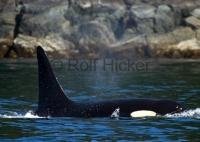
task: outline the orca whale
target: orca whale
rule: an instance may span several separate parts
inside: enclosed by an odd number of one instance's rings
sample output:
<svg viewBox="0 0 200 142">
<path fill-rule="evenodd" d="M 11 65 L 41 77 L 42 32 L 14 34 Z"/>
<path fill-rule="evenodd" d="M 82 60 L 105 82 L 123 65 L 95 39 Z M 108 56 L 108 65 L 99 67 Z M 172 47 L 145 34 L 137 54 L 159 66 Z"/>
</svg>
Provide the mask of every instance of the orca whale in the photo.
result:
<svg viewBox="0 0 200 142">
<path fill-rule="evenodd" d="M 120 99 L 116 100 L 96 101 L 81 102 L 72 100 L 67 97 L 64 92 L 63 89 L 56 78 L 53 71 L 47 56 L 45 52 L 41 47 L 37 47 L 38 70 L 39 90 L 39 96 L 38 107 L 34 114 L 44 117 L 48 116 L 55 117 L 87 117 L 85 118 L 92 117 L 110 117 L 113 112 L 118 108 L 120 111 L 119 113 L 120 117 L 130 117 L 135 114 L 138 116 L 144 116 L 136 112 L 147 112 L 152 114 L 163 115 L 170 113 L 175 113 L 183 111 L 183 107 L 178 103 L 174 101 L 168 100 L 163 100 L 141 99 Z"/>
</svg>

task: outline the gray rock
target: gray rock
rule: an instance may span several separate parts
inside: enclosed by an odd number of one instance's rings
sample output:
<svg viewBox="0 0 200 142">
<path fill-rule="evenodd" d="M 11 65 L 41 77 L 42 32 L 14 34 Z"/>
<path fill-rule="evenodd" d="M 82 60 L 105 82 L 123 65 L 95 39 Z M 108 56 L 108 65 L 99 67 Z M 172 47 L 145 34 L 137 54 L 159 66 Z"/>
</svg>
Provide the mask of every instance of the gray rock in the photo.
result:
<svg viewBox="0 0 200 142">
<path fill-rule="evenodd" d="M 194 28 L 198 28 L 196 29 L 200 28 L 200 19 L 195 18 L 197 17 L 191 16 L 185 19 L 185 20 L 188 25 Z"/>
<path fill-rule="evenodd" d="M 0 31 L 0 37 L 2 37 L 11 36 L 12 38 L 15 24 L 15 14 L 17 13 L 13 12 L 8 12 L 4 13 L 1 13 L 0 16 L 0 28 L 1 26 Z"/>
<path fill-rule="evenodd" d="M 95 44 L 103 44 L 107 45 L 114 42 L 115 40 L 114 34 L 113 34 L 111 30 L 106 27 L 106 26 L 102 24 L 97 22 L 98 21 L 92 21 L 87 23 L 81 24 L 78 28 L 78 30 L 74 33 L 74 37 L 77 39 L 78 43 L 82 45 Z"/>
<path fill-rule="evenodd" d="M 144 19 L 142 20 L 137 22 L 137 26 L 138 24 L 137 28 L 138 34 L 144 34 L 149 35 L 154 33 L 154 20 L 152 19 Z"/>
<path fill-rule="evenodd" d="M 124 41 L 123 41 L 110 45 L 109 48 L 111 50 L 110 53 L 113 57 L 128 58 L 140 58 L 149 57 L 151 56 L 151 52 L 149 46 L 147 44 L 147 40 L 145 36 L 138 36 L 131 39 Z"/>
<path fill-rule="evenodd" d="M 123 18 L 125 14 L 126 11 L 124 7 L 120 7 L 114 12 L 112 13 L 114 14 L 110 14 L 99 17 L 98 19 L 103 19 L 103 23 L 110 29 L 111 29 L 113 33 L 114 33 L 116 38 L 121 38 L 123 36 L 124 32 Z"/>
<path fill-rule="evenodd" d="M 43 46 L 51 46 L 48 44 L 54 44 L 58 50 L 62 51 L 62 48 L 67 50 L 73 51 L 76 55 L 80 55 L 82 50 L 87 51 L 88 55 L 91 53 L 96 56 L 100 50 L 92 50 L 95 48 L 109 47 L 119 41 L 129 42 L 126 44 L 122 44 L 123 42 L 118 46 L 123 53 L 130 53 L 132 56 L 132 52 L 137 53 L 136 51 L 144 51 L 144 46 L 146 46 L 146 41 L 143 37 L 148 37 L 149 45 L 153 47 L 163 48 L 162 47 L 170 46 L 179 42 L 190 39 L 195 37 L 195 33 L 192 29 L 187 27 L 188 25 L 193 28 L 196 28 L 196 38 L 199 39 L 199 8 L 200 4 L 199 0 L 181 1 L 183 0 L 164 0 L 166 1 L 156 0 L 151 1 L 147 0 L 101 0 L 99 3 L 99 0 L 73 0 L 74 2 L 70 7 L 67 0 L 51 0 L 47 2 L 40 0 L 25 0 L 26 13 L 25 14 L 20 28 L 20 32 L 25 37 L 18 37 L 18 42 L 26 41 L 27 44 L 19 44 L 22 48 L 23 53 L 27 53 L 27 57 L 36 52 L 32 52 L 33 48 L 26 48 L 25 46 L 34 45 L 38 42 L 34 39 L 40 39 Z M 8 37 L 12 39 L 15 22 L 16 8 L 15 4 L 13 0 L 0 0 L 0 37 Z M 64 48 L 65 43 L 69 48 Z M 31 52 L 24 52 L 30 49 Z M 183 28 L 179 28 L 182 26 L 186 26 Z M 185 22 L 183 21 L 187 18 Z M 124 4 L 125 1 L 126 7 Z"/>
<path fill-rule="evenodd" d="M 136 30 L 137 29 L 131 28 L 133 29 L 128 28 L 130 29 L 126 29 L 123 35 L 123 40 L 127 40 L 132 39 L 132 38 L 137 36 L 138 34 Z"/>
<path fill-rule="evenodd" d="M 177 42 L 172 33 L 167 33 L 169 34 L 160 34 L 149 36 L 147 39 L 149 47 L 150 46 L 152 50 L 157 52 L 158 51 L 159 53 L 159 50 L 163 50 L 164 47 L 164 49 L 168 46 L 174 44 L 178 43 Z"/>
<path fill-rule="evenodd" d="M 153 6 L 145 4 L 141 4 L 139 5 L 133 5 L 131 9 L 132 14 L 138 18 L 140 19 L 144 19 L 153 18 L 155 16 L 155 12 L 156 8 Z"/>
<path fill-rule="evenodd" d="M 25 16 L 24 20 L 22 24 L 21 29 L 22 33 L 25 34 L 38 37 L 45 36 L 52 33 L 61 33 L 65 31 L 65 29 L 63 29 L 64 25 L 67 25 L 67 23 L 69 23 L 64 17 L 65 11 L 67 10 L 67 6 L 58 6 L 53 8 L 52 8 L 47 11 L 40 14 L 36 14 L 35 16 Z M 67 28 L 66 26 L 64 27 Z"/>
<path fill-rule="evenodd" d="M 175 37 L 173 38 L 177 41 L 175 42 L 179 42 L 187 40 L 194 38 L 195 38 L 195 31 L 194 31 L 189 27 L 180 27 L 178 28 L 171 32 L 171 34 Z"/>
<path fill-rule="evenodd" d="M 6 53 L 11 45 L 12 45 L 12 39 L 6 38 L 7 39 L 3 38 L 0 38 L 0 59 L 3 58 Z"/>
<path fill-rule="evenodd" d="M 0 3 L 0 11 L 3 12 L 13 12 L 15 9 L 15 2 L 12 0 L 1 0 Z"/>
<path fill-rule="evenodd" d="M 159 33 L 163 33 L 171 31 L 175 28 L 175 18 L 177 17 L 174 17 L 174 14 L 172 10 L 169 6 L 165 5 L 160 5 L 157 9 L 156 11 L 155 22 L 154 28 L 155 32 Z"/>
<path fill-rule="evenodd" d="M 133 5 L 135 1 L 136 0 L 123 0 L 126 5 Z"/>
<path fill-rule="evenodd" d="M 131 9 L 120 14 L 123 14 L 121 18 L 117 19 L 114 20 L 119 23 L 118 24 L 115 34 L 117 38 L 130 39 L 134 37 L 136 34 L 136 36 L 140 34 L 149 34 L 153 33 L 153 22 L 152 18 L 155 14 L 155 7 L 147 5 L 142 4 L 138 5 L 133 5 Z"/>
<path fill-rule="evenodd" d="M 197 40 L 199 40 L 200 42 L 200 29 L 197 29 L 196 32 L 196 36 Z"/>
<path fill-rule="evenodd" d="M 15 47 L 16 45 L 16 50 L 18 51 L 19 57 L 25 57 L 29 58 L 35 56 L 36 56 L 36 47 L 38 46 L 42 46 L 50 55 L 54 55 L 56 57 L 69 57 L 69 53 L 70 47 L 72 50 L 74 45 L 70 42 L 62 39 L 61 36 L 57 35 L 50 35 L 44 38 L 38 38 L 29 36 L 19 35 L 14 41 Z"/>
<path fill-rule="evenodd" d="M 184 45 L 184 49 L 182 48 L 184 43 L 188 43 L 187 41 L 190 41 L 190 39 L 195 39 L 195 33 L 191 28 L 187 27 L 188 28 L 179 28 L 167 34 L 162 34 L 152 36 L 147 38 L 148 44 L 152 52 L 152 56 L 155 57 L 169 57 L 167 58 L 185 57 L 185 54 L 187 51 L 187 50 Z M 190 48 L 190 50 L 192 50 L 192 54 L 194 54 L 196 49 L 194 51 L 193 49 L 196 48 L 196 44 L 195 47 L 189 42 Z M 181 49 L 183 49 L 184 50 L 180 52 Z M 181 45 L 178 43 L 182 43 Z M 184 54 L 182 54 L 183 52 Z"/>
<path fill-rule="evenodd" d="M 193 10 L 191 14 L 195 17 L 199 19 L 200 19 L 200 8 L 196 8 L 198 9 Z"/>
<path fill-rule="evenodd" d="M 168 6 L 166 5 L 161 5 L 156 8 L 153 6 L 146 4 L 141 4 L 137 5 L 133 5 L 131 9 L 131 12 L 128 20 L 135 21 L 136 25 L 131 28 L 135 28 L 136 29 L 138 34 L 147 34 L 147 35 L 155 33 L 163 33 L 168 32 L 173 30 L 179 22 L 180 21 L 174 19 L 177 19 L 177 13 Z"/>
</svg>

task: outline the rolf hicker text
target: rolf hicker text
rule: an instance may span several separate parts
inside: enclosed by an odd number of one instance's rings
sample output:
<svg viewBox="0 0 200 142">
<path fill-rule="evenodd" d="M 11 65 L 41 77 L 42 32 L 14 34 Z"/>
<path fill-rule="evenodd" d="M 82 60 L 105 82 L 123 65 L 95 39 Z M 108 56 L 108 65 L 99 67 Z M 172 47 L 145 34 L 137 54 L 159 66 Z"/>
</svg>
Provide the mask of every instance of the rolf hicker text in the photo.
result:
<svg viewBox="0 0 200 142">
<path fill-rule="evenodd" d="M 57 68 L 64 68 L 68 70 L 69 71 L 97 71 L 101 70 L 102 71 L 117 72 L 121 72 L 138 71 L 148 71 L 149 63 L 144 61 L 132 61 L 128 59 L 124 60 L 106 59 L 97 60 L 91 59 L 93 60 L 86 59 L 88 60 L 71 59 L 68 59 L 64 60 L 51 60 L 52 65 Z"/>
</svg>

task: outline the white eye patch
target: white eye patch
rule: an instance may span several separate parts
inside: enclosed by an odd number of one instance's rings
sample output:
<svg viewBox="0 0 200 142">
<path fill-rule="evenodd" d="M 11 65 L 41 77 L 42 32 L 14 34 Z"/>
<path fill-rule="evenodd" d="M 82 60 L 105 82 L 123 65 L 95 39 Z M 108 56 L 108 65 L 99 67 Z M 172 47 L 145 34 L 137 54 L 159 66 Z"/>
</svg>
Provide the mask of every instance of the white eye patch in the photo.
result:
<svg viewBox="0 0 200 142">
<path fill-rule="evenodd" d="M 138 111 L 135 111 L 130 114 L 130 116 L 134 118 L 141 117 L 151 117 L 156 116 L 156 112 L 147 110 L 142 110 Z"/>
</svg>

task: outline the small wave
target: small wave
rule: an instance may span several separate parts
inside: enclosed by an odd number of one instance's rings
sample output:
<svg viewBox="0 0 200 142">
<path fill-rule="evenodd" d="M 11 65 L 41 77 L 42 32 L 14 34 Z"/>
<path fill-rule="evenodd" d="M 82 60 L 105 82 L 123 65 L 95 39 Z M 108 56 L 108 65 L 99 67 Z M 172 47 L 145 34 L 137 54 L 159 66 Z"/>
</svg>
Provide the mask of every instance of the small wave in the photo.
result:
<svg viewBox="0 0 200 142">
<path fill-rule="evenodd" d="M 170 114 L 169 114 L 164 115 L 169 118 L 180 118 L 178 117 L 183 118 L 195 118 L 200 119 L 200 108 L 196 108 L 196 109 L 187 110 L 180 113 Z"/>
<path fill-rule="evenodd" d="M 39 118 L 43 118 L 45 117 L 41 117 L 37 115 L 34 115 L 33 111 L 28 111 L 28 112 L 24 114 L 20 114 L 16 112 L 12 112 L 5 114 L 0 114 L 0 118 L 20 118 L 24 119 L 28 118 L 35 119 Z"/>
</svg>

